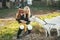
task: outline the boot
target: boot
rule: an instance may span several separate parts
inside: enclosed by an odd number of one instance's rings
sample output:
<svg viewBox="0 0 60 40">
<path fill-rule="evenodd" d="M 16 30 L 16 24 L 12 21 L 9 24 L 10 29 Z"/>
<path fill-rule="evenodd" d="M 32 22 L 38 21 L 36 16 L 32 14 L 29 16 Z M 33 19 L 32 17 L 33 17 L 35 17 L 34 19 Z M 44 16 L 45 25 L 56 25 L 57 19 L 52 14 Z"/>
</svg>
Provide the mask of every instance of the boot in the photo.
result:
<svg viewBox="0 0 60 40">
<path fill-rule="evenodd" d="M 32 33 L 31 32 L 31 30 L 28 30 L 28 34 Z"/>
<path fill-rule="evenodd" d="M 20 35 L 23 30 L 22 30 L 19 28 L 17 35 L 17 39 L 18 39 L 20 38 L 19 34 Z"/>
<path fill-rule="evenodd" d="M 23 36 L 25 36 L 31 33 L 31 30 L 29 30 L 25 32 Z"/>
</svg>

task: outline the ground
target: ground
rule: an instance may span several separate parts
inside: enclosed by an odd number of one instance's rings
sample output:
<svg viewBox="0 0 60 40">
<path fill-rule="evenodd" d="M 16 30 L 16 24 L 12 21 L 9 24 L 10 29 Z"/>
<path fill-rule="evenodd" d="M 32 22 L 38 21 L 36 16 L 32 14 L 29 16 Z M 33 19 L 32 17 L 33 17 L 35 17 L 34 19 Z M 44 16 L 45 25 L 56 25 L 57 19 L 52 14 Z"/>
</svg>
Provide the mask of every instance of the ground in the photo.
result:
<svg viewBox="0 0 60 40">
<path fill-rule="evenodd" d="M 1 21 L 0 23 L 2 22 L 2 24 L 4 24 L 4 25 L 2 25 L 3 27 L 0 27 L 0 30 L 2 32 L 2 34 L 0 33 L 0 40 L 18 40 L 18 39 L 16 39 L 17 31 L 19 25 L 17 23 L 14 19 L 9 19 L 9 20 L 3 19 L 2 21 L 0 20 Z M 42 33 L 38 31 L 32 31 L 29 35 L 24 36 L 20 39 L 19 40 L 56 40 L 57 39 L 57 37 L 45 37 L 44 33 Z M 1 37 L 1 36 L 3 36 Z M 1 25 L 0 26 L 1 26 Z M 2 30 L 2 31 L 1 30 Z"/>
<path fill-rule="evenodd" d="M 40 33 L 32 32 L 31 34 L 27 35 L 20 39 L 18 40 L 57 40 L 57 37 L 46 37 L 44 36 Z M 33 10 L 31 9 L 32 16 L 33 15 L 43 15 L 47 14 L 51 12 L 54 12 L 56 10 Z M 16 18 L 15 17 L 17 11 L 16 11 L 14 12 L 13 12 L 3 15 L 3 18 Z M 17 40 L 16 37 L 16 35 L 12 37 L 12 40 Z M 6 22 L 8 21 L 3 21 L 6 23 L 7 22 L 8 23 L 10 21 Z M 3 19 L 3 20 L 4 20 L 5 19 Z M 12 23 L 13 23 L 13 22 L 12 21 Z M 7 25 L 8 25 L 8 24 L 7 23 Z M 10 24 L 9 23 L 9 25 L 10 25 Z M 6 40 L 6 39 L 5 38 L 5 40 Z"/>
</svg>

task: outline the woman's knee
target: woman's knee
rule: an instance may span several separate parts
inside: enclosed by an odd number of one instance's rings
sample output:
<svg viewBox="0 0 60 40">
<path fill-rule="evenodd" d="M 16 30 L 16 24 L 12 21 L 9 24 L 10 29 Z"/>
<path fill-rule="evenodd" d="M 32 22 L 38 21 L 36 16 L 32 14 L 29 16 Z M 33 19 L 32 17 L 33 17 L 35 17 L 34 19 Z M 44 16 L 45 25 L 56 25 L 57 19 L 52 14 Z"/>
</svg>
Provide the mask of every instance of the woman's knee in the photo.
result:
<svg viewBox="0 0 60 40">
<path fill-rule="evenodd" d="M 27 25 L 28 30 L 32 30 L 33 27 L 31 25 Z"/>
<path fill-rule="evenodd" d="M 24 29 L 24 25 L 20 25 L 22 26 L 18 27 L 22 30 Z"/>
</svg>

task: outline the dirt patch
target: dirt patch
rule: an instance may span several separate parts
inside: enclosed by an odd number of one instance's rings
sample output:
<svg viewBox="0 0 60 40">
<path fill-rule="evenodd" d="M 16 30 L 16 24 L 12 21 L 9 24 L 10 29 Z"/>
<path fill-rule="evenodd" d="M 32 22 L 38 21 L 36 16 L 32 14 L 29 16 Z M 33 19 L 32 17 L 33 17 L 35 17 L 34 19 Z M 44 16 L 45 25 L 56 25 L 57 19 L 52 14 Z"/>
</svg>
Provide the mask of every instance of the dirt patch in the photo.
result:
<svg viewBox="0 0 60 40">
<path fill-rule="evenodd" d="M 30 34 L 25 36 L 19 39 L 20 40 L 56 40 L 58 38 L 56 37 L 48 37 L 42 36 L 39 32 L 38 34 L 36 33 L 32 33 Z M 13 40 L 17 40 L 16 37 L 13 37 Z"/>
</svg>

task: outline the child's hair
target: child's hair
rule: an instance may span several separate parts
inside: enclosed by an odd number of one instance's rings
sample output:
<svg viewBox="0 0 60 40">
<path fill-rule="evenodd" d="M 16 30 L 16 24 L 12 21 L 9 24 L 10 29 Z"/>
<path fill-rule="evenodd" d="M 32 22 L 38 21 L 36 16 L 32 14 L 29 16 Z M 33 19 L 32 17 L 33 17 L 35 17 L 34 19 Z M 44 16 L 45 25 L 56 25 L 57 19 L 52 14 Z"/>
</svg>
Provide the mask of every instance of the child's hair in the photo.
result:
<svg viewBox="0 0 60 40">
<path fill-rule="evenodd" d="M 26 14 L 28 14 L 28 18 L 30 18 L 31 14 L 30 9 L 28 6 L 25 6 L 24 9 L 19 8 L 19 9 L 16 15 L 16 18 L 20 18 L 21 17 L 21 13 L 24 13 L 24 17 L 26 17 Z"/>
<path fill-rule="evenodd" d="M 20 8 L 19 7 L 17 14 L 16 13 L 16 18 L 20 18 L 22 12 L 23 14 L 24 12 L 24 10 Z"/>
</svg>

